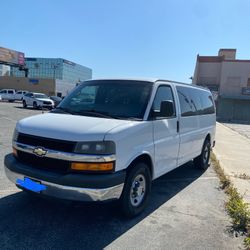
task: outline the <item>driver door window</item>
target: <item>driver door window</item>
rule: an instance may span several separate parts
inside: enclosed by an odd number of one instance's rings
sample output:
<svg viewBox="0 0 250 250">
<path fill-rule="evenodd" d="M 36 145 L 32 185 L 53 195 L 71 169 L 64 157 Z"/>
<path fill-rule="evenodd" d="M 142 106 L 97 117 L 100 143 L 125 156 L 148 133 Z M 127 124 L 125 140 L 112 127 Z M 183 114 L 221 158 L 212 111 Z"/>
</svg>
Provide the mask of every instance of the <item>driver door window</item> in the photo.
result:
<svg viewBox="0 0 250 250">
<path fill-rule="evenodd" d="M 160 118 L 164 119 L 164 117 L 160 117 L 160 113 L 161 102 L 164 101 L 172 101 L 175 107 L 174 99 L 171 87 L 169 86 L 161 86 L 159 87 L 158 88 L 155 97 L 152 107 L 152 112 L 154 112 L 154 117 L 155 119 Z M 175 118 L 175 113 L 174 116 Z M 159 115 L 157 115 L 158 113 Z"/>
</svg>

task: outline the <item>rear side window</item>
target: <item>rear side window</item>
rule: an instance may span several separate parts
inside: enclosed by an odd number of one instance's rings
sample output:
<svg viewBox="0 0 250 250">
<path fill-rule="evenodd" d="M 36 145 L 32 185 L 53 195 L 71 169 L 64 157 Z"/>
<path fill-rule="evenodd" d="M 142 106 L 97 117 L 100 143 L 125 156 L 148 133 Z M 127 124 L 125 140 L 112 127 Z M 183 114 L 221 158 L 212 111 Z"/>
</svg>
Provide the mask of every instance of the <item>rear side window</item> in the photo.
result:
<svg viewBox="0 0 250 250">
<path fill-rule="evenodd" d="M 2 90 L 0 93 L 6 94 L 8 92 L 6 90 Z"/>
<path fill-rule="evenodd" d="M 198 115 L 211 114 L 215 113 L 214 103 L 213 100 L 212 96 L 210 92 L 199 89 L 177 86 L 176 89 L 177 87 L 178 96 L 180 101 L 181 113 L 182 116 L 189 116 Z"/>
<path fill-rule="evenodd" d="M 9 90 L 8 93 L 9 94 L 14 94 L 14 91 L 13 90 Z"/>
<path fill-rule="evenodd" d="M 196 110 L 194 105 L 189 96 L 189 88 L 187 87 L 178 86 L 176 87 L 180 103 L 181 112 L 181 116 L 191 116 L 196 115 Z"/>
<path fill-rule="evenodd" d="M 189 90 L 189 96 L 190 100 L 195 112 L 195 115 L 201 115 L 203 111 L 203 109 L 201 99 L 201 92 L 204 92 L 198 89 L 192 88 L 187 89 Z"/>
<path fill-rule="evenodd" d="M 211 94 L 212 93 L 210 93 L 206 91 L 202 91 L 200 92 L 201 98 L 202 107 L 203 111 L 202 109 L 202 114 L 211 114 L 215 113 L 214 103 L 213 98 Z"/>
</svg>

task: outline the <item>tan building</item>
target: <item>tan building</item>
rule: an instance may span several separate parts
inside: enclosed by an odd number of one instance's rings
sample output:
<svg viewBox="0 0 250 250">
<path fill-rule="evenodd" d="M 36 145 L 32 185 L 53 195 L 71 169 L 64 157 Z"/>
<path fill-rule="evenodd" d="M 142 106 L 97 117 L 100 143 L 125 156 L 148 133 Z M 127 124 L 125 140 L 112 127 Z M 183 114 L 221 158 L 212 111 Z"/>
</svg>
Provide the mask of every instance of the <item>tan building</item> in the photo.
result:
<svg viewBox="0 0 250 250">
<path fill-rule="evenodd" d="M 236 49 L 220 49 L 217 56 L 203 56 L 197 55 L 197 59 L 193 78 L 192 79 L 192 83 L 208 87 L 214 94 L 217 104 L 217 112 L 218 118 L 225 120 L 245 120 L 250 121 L 250 60 L 242 60 L 236 59 Z"/>
<path fill-rule="evenodd" d="M 35 78 L 17 77 L 13 77 L 3 76 L 1 77 L 0 78 L 0 89 L 5 89 L 26 90 L 32 92 L 38 92 L 43 93 L 49 95 L 55 95 L 64 96 L 68 94 L 75 86 L 76 85 L 62 80 L 56 79 Z"/>
</svg>

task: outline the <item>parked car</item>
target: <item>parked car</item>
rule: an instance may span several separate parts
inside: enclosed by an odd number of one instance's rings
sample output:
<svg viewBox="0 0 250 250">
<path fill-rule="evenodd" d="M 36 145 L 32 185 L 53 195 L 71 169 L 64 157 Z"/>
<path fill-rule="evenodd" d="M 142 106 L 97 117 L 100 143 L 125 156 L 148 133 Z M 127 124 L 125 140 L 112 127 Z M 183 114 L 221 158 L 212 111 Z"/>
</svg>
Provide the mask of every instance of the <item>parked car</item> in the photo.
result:
<svg viewBox="0 0 250 250">
<path fill-rule="evenodd" d="M 1 100 L 5 100 L 10 102 L 14 102 L 15 100 L 15 90 L 13 89 L 2 89 L 0 92 Z"/>
<path fill-rule="evenodd" d="M 50 99 L 54 101 L 55 107 L 57 107 L 60 103 L 62 100 L 62 98 L 57 96 L 50 96 Z"/>
<path fill-rule="evenodd" d="M 20 90 L 18 90 L 15 94 L 14 98 L 16 99 L 14 100 L 21 101 L 23 100 L 23 96 L 27 93 L 28 93 L 28 91 Z"/>
<path fill-rule="evenodd" d="M 54 108 L 54 102 L 46 95 L 42 93 L 34 93 L 30 92 L 26 94 L 25 94 L 23 98 L 23 107 L 25 108 L 29 106 L 32 106 L 34 109 L 45 108 L 51 109 Z"/>
<path fill-rule="evenodd" d="M 5 156 L 5 170 L 8 178 L 21 189 L 48 196 L 66 199 L 88 201 L 103 201 L 119 199 L 121 210 L 128 216 L 134 216 L 142 212 L 149 199 L 152 181 L 192 159 L 196 167 L 206 170 L 209 165 L 210 150 L 215 142 L 215 130 L 216 120 L 214 103 L 211 92 L 207 89 L 192 85 L 170 81 L 158 80 L 116 80 L 90 80 L 81 84 L 61 102 L 59 106 L 51 112 L 23 119 L 17 123 L 13 138 L 13 153 Z"/>
</svg>

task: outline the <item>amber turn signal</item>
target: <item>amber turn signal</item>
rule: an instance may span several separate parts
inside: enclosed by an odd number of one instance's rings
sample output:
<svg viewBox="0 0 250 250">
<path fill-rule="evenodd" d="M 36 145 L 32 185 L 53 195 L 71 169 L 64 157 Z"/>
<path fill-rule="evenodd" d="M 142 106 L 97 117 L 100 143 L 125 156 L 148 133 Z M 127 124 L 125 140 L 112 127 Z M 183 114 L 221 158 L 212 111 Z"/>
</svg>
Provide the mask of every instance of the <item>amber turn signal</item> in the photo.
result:
<svg viewBox="0 0 250 250">
<path fill-rule="evenodd" d="M 114 167 L 114 163 L 113 162 L 103 163 L 88 163 L 74 162 L 72 163 L 71 164 L 71 168 L 72 170 L 85 171 L 112 171 Z"/>
</svg>

